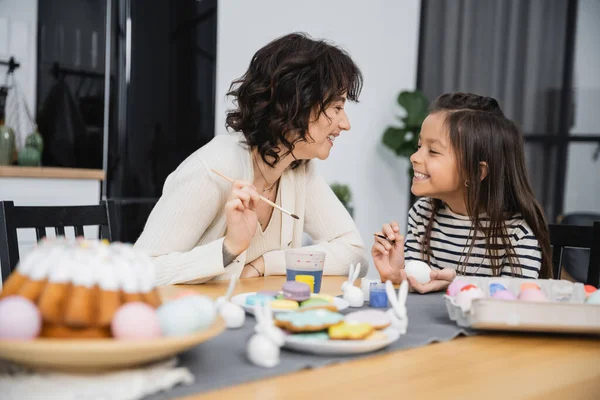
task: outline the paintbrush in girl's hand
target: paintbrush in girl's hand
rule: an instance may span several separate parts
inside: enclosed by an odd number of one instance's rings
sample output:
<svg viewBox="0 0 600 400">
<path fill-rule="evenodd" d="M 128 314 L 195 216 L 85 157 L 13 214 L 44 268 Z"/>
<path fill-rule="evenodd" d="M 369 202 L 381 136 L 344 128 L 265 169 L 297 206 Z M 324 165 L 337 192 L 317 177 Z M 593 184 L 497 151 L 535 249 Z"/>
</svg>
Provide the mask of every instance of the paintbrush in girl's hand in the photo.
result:
<svg viewBox="0 0 600 400">
<path fill-rule="evenodd" d="M 395 245 L 396 241 L 395 240 L 391 240 L 388 238 L 386 236 L 375 233 L 374 236 L 378 237 L 382 239 L 386 240 L 393 245 Z"/>
<path fill-rule="evenodd" d="M 274 203 L 268 199 L 260 195 L 259 195 L 261 200 L 275 208 L 297 220 L 299 220 L 298 216 L 288 211 Z M 234 180 L 224 175 L 213 169 L 210 170 L 213 172 L 224 179 L 232 183 L 234 182 Z"/>
</svg>

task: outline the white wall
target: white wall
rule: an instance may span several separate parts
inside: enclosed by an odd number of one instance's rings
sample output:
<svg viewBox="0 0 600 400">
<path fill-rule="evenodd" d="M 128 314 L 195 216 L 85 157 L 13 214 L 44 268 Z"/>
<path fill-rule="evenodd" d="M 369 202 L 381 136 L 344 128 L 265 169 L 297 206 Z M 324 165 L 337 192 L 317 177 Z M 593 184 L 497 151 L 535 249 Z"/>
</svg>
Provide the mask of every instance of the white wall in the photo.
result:
<svg viewBox="0 0 600 400">
<path fill-rule="evenodd" d="M 600 135 L 600 118 L 598 112 L 600 108 L 600 45 L 598 41 L 600 37 L 600 0 L 580 0 L 577 21 L 574 73 L 575 103 L 575 125 L 571 130 L 572 135 L 583 134 L 591 134 Z M 581 143 L 570 144 L 568 159 L 566 188 L 565 197 L 565 213 L 577 211 L 590 211 L 600 213 L 600 158 L 594 162 L 593 155 L 597 148 L 597 144 Z"/>
<path fill-rule="evenodd" d="M 37 25 L 38 13 L 37 0 L 0 0 L 0 59 L 7 62 L 11 55 L 20 63 L 20 67 L 15 71 L 15 76 L 25 96 L 29 108 L 35 116 L 37 63 Z M 7 70 L 6 66 L 0 65 L 0 85 L 3 85 Z"/>
<path fill-rule="evenodd" d="M 388 124 L 395 124 L 399 110 L 395 101 L 397 94 L 403 89 L 413 89 L 416 85 L 420 0 L 381 0 L 359 1 L 335 0 L 307 0 L 300 2 L 273 0 L 220 0 L 218 7 L 216 112 L 217 133 L 224 132 L 225 111 L 230 106 L 225 100 L 225 94 L 232 80 L 244 73 L 253 54 L 261 47 L 277 37 L 295 31 L 303 31 L 317 38 L 327 38 L 344 47 L 358 64 L 364 75 L 364 87 L 359 104 L 348 104 L 347 111 L 353 128 L 337 140 L 328 160 L 319 163 L 319 169 L 328 182 L 338 181 L 350 185 L 354 196 L 355 219 L 368 251 L 372 242 L 372 235 L 385 222 L 396 218 L 404 227 L 407 215 L 409 183 L 407 172 L 408 161 L 397 159 L 379 143 L 382 135 Z M 373 265 L 369 275 L 376 276 Z"/>
</svg>

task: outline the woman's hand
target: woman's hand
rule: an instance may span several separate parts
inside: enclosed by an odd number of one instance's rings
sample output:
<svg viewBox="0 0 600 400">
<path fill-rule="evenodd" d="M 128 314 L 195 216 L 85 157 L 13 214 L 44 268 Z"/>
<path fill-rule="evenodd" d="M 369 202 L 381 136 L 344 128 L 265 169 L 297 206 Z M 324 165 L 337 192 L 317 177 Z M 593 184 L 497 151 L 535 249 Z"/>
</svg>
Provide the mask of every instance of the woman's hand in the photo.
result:
<svg viewBox="0 0 600 400">
<path fill-rule="evenodd" d="M 375 265 L 380 275 L 382 283 L 389 279 L 395 284 L 399 284 L 406 279 L 406 274 L 404 270 L 404 238 L 399 232 L 399 227 L 396 221 L 389 224 L 383 224 L 382 231 L 375 234 L 385 236 L 388 240 L 375 236 L 375 241 L 372 247 L 371 252 Z"/>
<path fill-rule="evenodd" d="M 225 205 L 225 211 L 227 223 L 227 232 L 224 241 L 225 246 L 229 252 L 236 256 L 240 254 L 248 248 L 257 228 L 257 215 L 255 210 L 260 199 L 259 195 L 254 186 L 250 182 L 244 181 L 234 181 L 229 201 Z"/>
<path fill-rule="evenodd" d="M 263 255 L 255 260 L 245 265 L 239 278 L 251 278 L 255 277 L 264 276 L 265 267 Z"/>
<path fill-rule="evenodd" d="M 432 270 L 430 275 L 431 281 L 425 284 L 418 283 L 414 277 L 407 277 L 411 288 L 415 291 L 422 294 L 438 291 L 442 291 L 446 289 L 456 276 L 456 270 L 449 268 L 445 268 L 441 270 Z"/>
</svg>

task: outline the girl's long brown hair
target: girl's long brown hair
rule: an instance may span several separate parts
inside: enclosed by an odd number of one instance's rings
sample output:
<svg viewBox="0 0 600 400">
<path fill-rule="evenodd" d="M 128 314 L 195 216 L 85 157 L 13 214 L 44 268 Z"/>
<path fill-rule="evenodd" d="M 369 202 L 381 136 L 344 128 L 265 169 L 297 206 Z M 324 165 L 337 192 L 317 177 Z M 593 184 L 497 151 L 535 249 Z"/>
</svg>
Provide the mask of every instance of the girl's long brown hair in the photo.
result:
<svg viewBox="0 0 600 400">
<path fill-rule="evenodd" d="M 511 244 L 505 221 L 515 215 L 520 214 L 530 227 L 540 246 L 542 258 L 540 278 L 551 278 L 552 274 L 549 232 L 541 206 L 536 200 L 529 181 L 525 161 L 522 136 L 518 127 L 511 120 L 505 118 L 495 99 L 464 93 L 442 94 L 431 104 L 430 113 L 446 112 L 445 125 L 448 130 L 451 145 L 456 155 L 461 182 L 468 183 L 465 193 L 465 202 L 468 214 L 472 222 L 472 240 L 465 260 L 459 266 L 459 272 L 464 272 L 479 232 L 485 237 L 485 253 L 490 259 L 493 275 L 498 276 L 502 270 L 500 250 L 504 250 L 513 275 L 521 272 L 520 263 Z M 424 255 L 429 263 L 431 254 L 430 239 L 434 217 L 439 209 L 443 207 L 442 200 L 432 199 L 432 212 L 428 224 L 422 249 Z M 487 176 L 482 181 L 480 162 L 487 162 Z M 480 216 L 484 212 L 489 220 L 488 226 L 483 226 Z"/>
</svg>

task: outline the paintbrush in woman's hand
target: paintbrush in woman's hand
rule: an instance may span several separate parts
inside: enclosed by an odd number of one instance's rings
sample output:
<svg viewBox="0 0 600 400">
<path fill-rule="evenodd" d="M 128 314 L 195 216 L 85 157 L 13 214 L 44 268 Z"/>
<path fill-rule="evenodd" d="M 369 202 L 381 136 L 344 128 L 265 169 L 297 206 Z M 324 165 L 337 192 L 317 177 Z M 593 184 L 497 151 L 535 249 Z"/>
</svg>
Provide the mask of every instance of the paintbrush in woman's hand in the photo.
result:
<svg viewBox="0 0 600 400">
<path fill-rule="evenodd" d="M 299 220 L 298 216 L 288 211 L 274 203 L 268 199 L 260 195 L 259 195 L 261 200 L 275 208 L 297 220 Z M 224 179 L 232 183 L 234 182 L 234 180 L 213 169 L 210 170 L 213 172 Z"/>
</svg>

